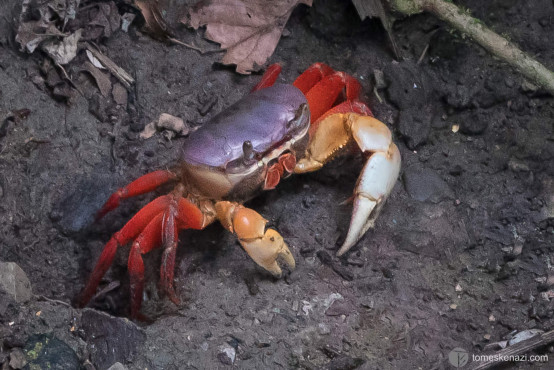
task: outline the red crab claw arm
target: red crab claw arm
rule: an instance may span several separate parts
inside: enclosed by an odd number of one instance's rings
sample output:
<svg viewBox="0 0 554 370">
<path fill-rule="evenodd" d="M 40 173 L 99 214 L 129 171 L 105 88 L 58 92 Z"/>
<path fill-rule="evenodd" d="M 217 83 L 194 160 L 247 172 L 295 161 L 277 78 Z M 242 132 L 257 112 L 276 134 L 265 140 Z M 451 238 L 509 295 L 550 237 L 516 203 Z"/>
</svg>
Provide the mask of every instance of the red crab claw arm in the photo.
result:
<svg viewBox="0 0 554 370">
<path fill-rule="evenodd" d="M 217 218 L 226 229 L 237 235 L 239 242 L 252 259 L 259 265 L 277 277 L 281 275 L 282 271 L 277 261 L 280 260 L 291 269 L 295 269 L 295 260 L 287 245 L 280 234 L 276 231 L 272 229 L 266 229 L 267 220 L 253 210 L 236 203 L 226 201 L 222 201 L 215 204 Z"/>
<path fill-rule="evenodd" d="M 401 161 L 399 150 L 392 140 L 391 132 L 383 123 L 372 117 L 351 113 L 338 113 L 327 116 L 321 120 L 312 138 L 304 157 L 296 164 L 295 173 L 303 173 L 317 170 L 337 155 L 349 142 L 354 141 L 367 157 L 366 162 L 357 182 L 354 192 L 354 207 L 349 229 L 344 243 L 337 253 L 339 257 L 349 250 L 364 234 L 367 230 L 373 226 L 382 206 L 397 180 Z"/>
<path fill-rule="evenodd" d="M 109 212 L 119 206 L 120 200 L 147 193 L 154 190 L 169 181 L 177 179 L 177 176 L 172 172 L 165 170 L 159 170 L 147 174 L 140 177 L 124 187 L 119 189 L 114 193 L 110 197 L 96 215 L 96 220 L 99 220 Z"/>
</svg>

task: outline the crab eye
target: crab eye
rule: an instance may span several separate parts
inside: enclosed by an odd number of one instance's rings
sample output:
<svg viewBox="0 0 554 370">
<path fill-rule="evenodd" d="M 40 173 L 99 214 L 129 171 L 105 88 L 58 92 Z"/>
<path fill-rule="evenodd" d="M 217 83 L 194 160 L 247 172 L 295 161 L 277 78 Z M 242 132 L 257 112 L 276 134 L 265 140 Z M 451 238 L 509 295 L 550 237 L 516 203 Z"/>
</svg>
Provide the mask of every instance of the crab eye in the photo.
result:
<svg viewBox="0 0 554 370">
<path fill-rule="evenodd" d="M 244 141 L 243 146 L 243 151 L 244 157 L 243 155 L 244 161 L 245 163 L 250 162 L 254 157 L 253 145 L 252 145 L 251 141 L 247 140 L 248 141 Z"/>
<path fill-rule="evenodd" d="M 309 108 L 307 104 L 303 102 L 299 107 L 295 113 L 295 114 L 294 118 L 287 123 L 287 127 L 288 129 L 299 128 L 303 127 L 309 124 L 310 116 Z"/>
</svg>

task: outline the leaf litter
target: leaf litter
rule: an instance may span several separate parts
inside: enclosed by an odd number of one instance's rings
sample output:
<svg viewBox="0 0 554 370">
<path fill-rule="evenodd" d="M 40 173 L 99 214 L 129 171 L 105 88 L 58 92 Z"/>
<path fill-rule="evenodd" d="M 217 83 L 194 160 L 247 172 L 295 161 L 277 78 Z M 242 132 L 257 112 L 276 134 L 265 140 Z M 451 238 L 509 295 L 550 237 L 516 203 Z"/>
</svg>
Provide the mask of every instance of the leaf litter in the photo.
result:
<svg viewBox="0 0 554 370">
<path fill-rule="evenodd" d="M 221 63 L 228 65 L 236 65 L 236 72 L 243 74 L 249 74 L 260 66 L 264 65 L 268 59 L 272 55 L 283 32 L 285 25 L 293 10 L 298 4 L 312 5 L 312 0 L 282 0 L 269 2 L 258 0 L 209 0 L 199 2 L 189 10 L 188 15 L 182 19 L 183 23 L 197 29 L 203 26 L 207 27 L 203 37 L 220 44 L 222 49 L 226 51 Z"/>
</svg>

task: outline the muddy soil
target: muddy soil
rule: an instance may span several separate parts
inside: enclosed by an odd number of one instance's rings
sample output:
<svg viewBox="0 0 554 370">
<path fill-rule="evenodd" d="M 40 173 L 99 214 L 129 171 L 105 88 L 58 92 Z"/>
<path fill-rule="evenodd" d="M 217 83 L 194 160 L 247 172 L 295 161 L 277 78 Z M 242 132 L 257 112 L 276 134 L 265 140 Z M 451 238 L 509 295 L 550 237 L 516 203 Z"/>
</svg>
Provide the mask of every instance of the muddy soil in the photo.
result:
<svg viewBox="0 0 554 370">
<path fill-rule="evenodd" d="M 5 120 L 0 137 L 0 261 L 17 263 L 29 277 L 35 297 L 23 304 L 4 294 L 0 308 L 0 362 L 6 370 L 10 360 L 44 342 L 64 368 L 106 369 L 118 361 L 131 369 L 246 368 L 412 369 L 449 368 L 448 353 L 457 346 L 478 355 L 488 344 L 506 339 L 520 330 L 554 328 L 554 309 L 550 287 L 554 250 L 554 99 L 433 17 L 422 15 L 396 21 L 394 32 L 403 59 L 395 61 L 378 21 L 359 21 L 353 7 L 345 2 L 317 0 L 313 8 L 299 7 L 293 14 L 270 62 L 281 62 L 284 67 L 279 82 L 290 82 L 313 62 L 322 61 L 361 80 L 365 97 L 377 117 L 390 126 L 403 157 L 402 173 L 375 226 L 342 260 L 333 256 L 348 229 L 351 206 L 341 204 L 350 196 L 363 162 L 361 157 L 339 158 L 317 173 L 292 177 L 249 203 L 278 229 L 289 244 L 298 264 L 295 270 L 276 280 L 251 262 L 233 236 L 216 224 L 203 231 L 181 232 L 175 279 L 180 306 L 157 294 L 160 254 L 157 250 L 146 256 L 147 284 L 142 311 L 154 320 L 149 324 L 128 322 L 129 287 L 126 265 L 128 249 L 123 247 L 101 285 L 115 284 L 83 310 L 72 307 L 106 241 L 154 194 L 131 200 L 97 224 L 92 217 L 112 191 L 144 173 L 173 165 L 186 138 L 165 139 L 161 133 L 145 141 L 137 136 L 144 126 L 163 112 L 179 116 L 193 126 L 201 125 L 243 95 L 259 80 L 259 75 L 242 76 L 216 63 L 221 55 L 155 42 L 132 25 L 128 33 L 119 31 L 101 45 L 102 50 L 137 80 L 126 104 L 117 104 L 94 89 L 74 95 L 70 105 L 55 100 L 51 91 L 40 83 L 42 56 L 20 54 L 12 41 L 11 6 L 1 9 L 0 106 L 3 117 L 12 110 L 29 109 L 28 118 Z M 554 4 L 549 0 L 476 1 L 455 1 L 554 70 Z M 383 71 L 387 87 L 373 93 L 373 71 Z M 553 363 L 513 363 L 511 368 L 553 367 Z M 176 36 L 188 40 L 196 38 L 193 32 L 180 27 Z M 538 351 L 554 356 L 549 346 Z"/>
</svg>

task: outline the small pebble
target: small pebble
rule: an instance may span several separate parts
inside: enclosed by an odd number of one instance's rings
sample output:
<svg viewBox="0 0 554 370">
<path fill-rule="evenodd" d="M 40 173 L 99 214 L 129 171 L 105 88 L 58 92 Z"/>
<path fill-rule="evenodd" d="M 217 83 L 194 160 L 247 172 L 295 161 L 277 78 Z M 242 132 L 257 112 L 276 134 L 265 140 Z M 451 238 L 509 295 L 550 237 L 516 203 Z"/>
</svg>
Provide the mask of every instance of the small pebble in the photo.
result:
<svg viewBox="0 0 554 370">
<path fill-rule="evenodd" d="M 318 326 L 318 333 L 321 335 L 327 335 L 331 332 L 329 327 L 324 323 L 319 323 Z"/>
<path fill-rule="evenodd" d="M 228 345 L 224 345 L 219 348 L 218 358 L 222 363 L 227 365 L 231 365 L 235 362 L 236 352 L 234 348 Z"/>
<path fill-rule="evenodd" d="M 11 350 L 10 357 L 9 366 L 14 369 L 22 369 L 27 363 L 27 359 L 26 361 L 25 356 L 22 350 L 18 348 Z"/>
</svg>

